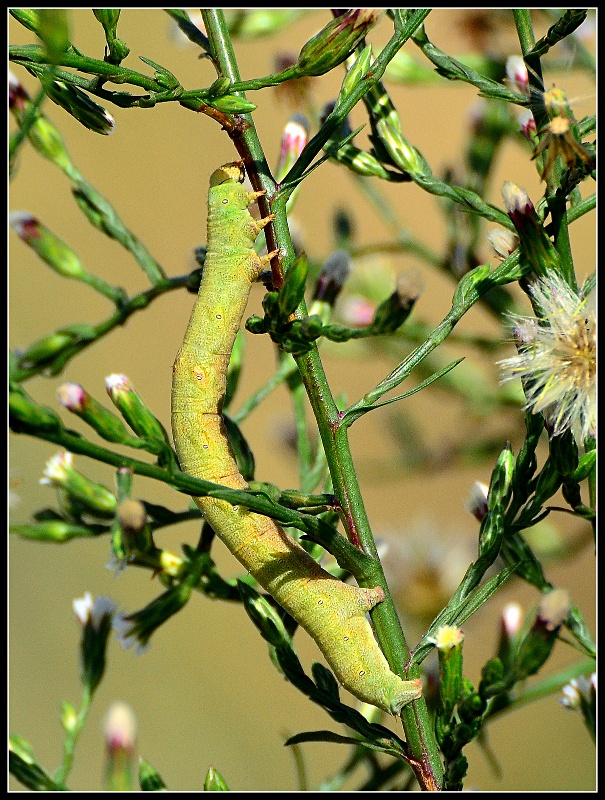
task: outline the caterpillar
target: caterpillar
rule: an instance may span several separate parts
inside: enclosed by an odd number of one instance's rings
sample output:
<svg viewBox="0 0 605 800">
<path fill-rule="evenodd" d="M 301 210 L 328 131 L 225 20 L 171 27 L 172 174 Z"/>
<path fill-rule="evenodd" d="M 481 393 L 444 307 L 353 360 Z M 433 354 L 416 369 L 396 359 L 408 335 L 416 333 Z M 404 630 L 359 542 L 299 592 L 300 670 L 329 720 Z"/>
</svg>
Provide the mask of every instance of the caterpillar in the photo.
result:
<svg viewBox="0 0 605 800">
<path fill-rule="evenodd" d="M 227 438 L 221 413 L 230 355 L 252 285 L 274 253 L 261 257 L 252 248 L 257 235 L 273 218 L 273 214 L 257 221 L 247 209 L 263 192 L 248 192 L 242 184 L 244 175 L 241 161 L 222 166 L 211 175 L 208 199 L 207 251 L 199 292 L 183 341 L 173 366 L 171 417 L 174 442 L 182 470 L 193 476 L 238 489 L 249 488 L 239 471 Z M 391 671 L 373 633 L 365 614 L 384 599 L 383 588 L 360 588 L 345 583 L 330 575 L 293 539 L 273 519 L 212 497 L 193 497 L 207 521 L 235 557 L 316 642 L 341 685 L 359 699 L 395 715 L 403 706 L 422 695 L 421 679 L 406 681 Z"/>
</svg>

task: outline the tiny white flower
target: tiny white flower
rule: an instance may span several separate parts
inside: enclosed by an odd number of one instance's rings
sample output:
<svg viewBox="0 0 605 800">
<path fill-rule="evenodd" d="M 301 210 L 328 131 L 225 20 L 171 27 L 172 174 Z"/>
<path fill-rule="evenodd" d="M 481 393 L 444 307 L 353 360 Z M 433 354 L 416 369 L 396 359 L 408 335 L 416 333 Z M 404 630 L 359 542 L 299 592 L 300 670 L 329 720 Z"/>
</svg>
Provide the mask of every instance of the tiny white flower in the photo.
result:
<svg viewBox="0 0 605 800">
<path fill-rule="evenodd" d="M 116 610 L 116 605 L 111 599 L 105 596 L 97 596 L 93 601 L 90 593 L 86 592 L 83 598 L 74 599 L 73 604 L 74 612 L 82 625 L 91 624 L 95 630 L 99 630 L 104 617 L 113 616 Z"/>
<path fill-rule="evenodd" d="M 73 459 L 73 454 L 67 451 L 62 451 L 57 454 L 47 461 L 43 473 L 44 477 L 40 479 L 39 484 L 62 484 L 69 476 L 69 471 L 72 467 Z"/>
<path fill-rule="evenodd" d="M 552 435 L 559 435 L 570 429 L 583 439 L 594 434 L 596 422 L 596 315 L 594 307 L 582 293 L 576 294 L 560 276 L 550 271 L 547 276 L 535 282 L 530 289 L 534 301 L 542 312 L 542 321 L 532 317 L 512 317 L 518 349 L 517 355 L 499 362 L 503 374 L 502 381 L 518 378 L 523 379 L 527 405 L 534 413 L 543 412 L 552 430 Z"/>
</svg>

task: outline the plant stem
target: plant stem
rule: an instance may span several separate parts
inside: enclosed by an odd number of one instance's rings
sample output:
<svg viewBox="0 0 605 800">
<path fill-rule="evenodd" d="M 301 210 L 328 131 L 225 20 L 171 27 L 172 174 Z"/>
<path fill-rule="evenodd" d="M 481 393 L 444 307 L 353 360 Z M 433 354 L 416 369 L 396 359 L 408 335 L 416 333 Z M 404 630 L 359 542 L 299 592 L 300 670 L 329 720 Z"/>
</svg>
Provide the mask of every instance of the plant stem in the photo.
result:
<svg viewBox="0 0 605 800">
<path fill-rule="evenodd" d="M 331 392 L 318 351 L 315 345 L 309 352 L 295 358 L 316 419 L 334 486 L 334 492 L 341 506 L 345 527 L 350 539 L 374 559 L 374 566 L 367 576 L 367 585 L 381 585 L 386 599 L 372 610 L 372 618 L 378 640 L 392 669 L 406 678 L 416 678 L 421 674 L 418 668 L 407 669 L 409 651 L 391 595 L 379 560 L 356 476 L 348 440 L 348 434 Z M 420 765 L 417 777 L 422 788 L 439 788 L 442 780 L 442 766 L 425 700 L 421 698 L 402 709 L 401 716 L 410 750 Z M 245 115 L 246 126 L 232 137 L 248 168 L 253 185 L 273 191 L 276 185 L 271 178 L 263 151 L 251 119 Z M 204 10 L 203 15 L 213 54 L 221 75 L 238 80 L 238 69 L 223 14 L 221 10 Z M 287 222 L 286 205 L 288 192 L 282 192 L 274 200 L 272 210 L 275 216 L 273 225 L 275 240 L 268 236 L 268 247 L 272 249 L 278 242 L 282 264 L 287 264 L 295 257 Z M 417 25 L 405 25 L 403 36 L 400 23 L 395 34 L 373 65 L 371 78 L 361 82 L 365 90 L 355 90 L 356 103 L 380 77 L 387 64 Z M 301 317 L 307 314 L 304 300 L 295 313 Z M 315 136 L 316 155 L 330 135 L 322 141 Z"/>
</svg>

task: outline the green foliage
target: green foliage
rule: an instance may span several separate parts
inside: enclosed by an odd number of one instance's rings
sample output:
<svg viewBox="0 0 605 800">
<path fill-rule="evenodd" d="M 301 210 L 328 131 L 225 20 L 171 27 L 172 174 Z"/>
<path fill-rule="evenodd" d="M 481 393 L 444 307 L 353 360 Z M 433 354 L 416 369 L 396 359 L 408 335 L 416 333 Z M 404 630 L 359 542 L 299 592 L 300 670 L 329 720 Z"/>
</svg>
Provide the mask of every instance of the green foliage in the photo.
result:
<svg viewBox="0 0 605 800">
<path fill-rule="evenodd" d="M 581 437 L 571 425 L 555 435 L 548 409 L 536 410 L 527 381 L 524 428 L 488 447 L 479 437 L 467 449 L 492 472 L 479 522 L 476 557 L 413 649 L 406 641 L 366 515 L 348 441 L 348 428 L 368 412 L 405 399 L 434 383 L 473 415 L 483 388 L 479 380 L 462 378 L 475 346 L 490 354 L 501 342 L 453 332 L 468 312 L 479 306 L 501 325 L 518 308 L 515 283 L 532 299 L 531 282 L 554 271 L 586 304 L 595 282 L 594 274 L 579 291 L 568 228 L 596 206 L 595 194 L 580 192 L 595 179 L 594 116 L 575 119 L 560 89 L 546 91 L 542 70 L 573 41 L 581 68 L 594 74 L 594 60 L 575 34 L 588 10 L 549 11 L 548 32 L 535 41 L 532 10 L 508 11 L 528 70 L 526 87 L 506 79 L 505 59 L 477 52 L 449 55 L 432 42 L 424 26 L 429 9 L 338 10 L 300 50 L 295 61 L 269 75 L 240 80 L 236 54 L 240 42 L 283 32 L 303 12 L 283 9 L 203 10 L 204 33 L 184 9 L 164 11 L 216 70 L 208 86 L 185 87 L 176 72 L 142 55 L 138 62 L 119 33 L 120 9 L 93 9 L 104 54 L 84 55 L 76 45 L 68 11 L 61 9 L 10 9 L 10 15 L 36 40 L 8 48 L 11 63 L 40 82 L 33 100 L 16 78 L 10 81 L 10 108 L 16 126 L 10 137 L 10 177 L 17 176 L 17 159 L 29 158 L 28 145 L 67 177 L 73 198 L 88 223 L 131 255 L 148 285 L 134 296 L 91 273 L 74 250 L 34 216 L 10 219 L 20 238 L 59 276 L 82 282 L 111 302 L 112 311 L 101 323 L 62 324 L 10 357 L 10 431 L 57 444 L 69 454 L 84 455 L 117 470 L 113 491 L 71 467 L 51 479 L 58 488 L 56 507 L 39 509 L 30 521 L 9 526 L 16 537 L 50 543 L 101 539 L 110 544 L 117 569 L 138 567 L 158 576 L 162 591 L 140 610 L 117 618 L 112 605 L 93 603 L 81 619 L 81 704 L 62 703 L 63 759 L 54 775 L 44 770 L 25 738 L 10 736 L 9 771 L 23 786 L 33 791 L 65 791 L 79 735 L 106 669 L 111 625 L 121 626 L 122 641 L 144 649 L 157 629 L 182 610 L 193 594 L 238 604 L 265 640 L 276 671 L 346 731 L 300 731 L 285 742 L 296 752 L 305 741 L 345 745 L 350 757 L 321 788 L 338 789 L 361 767 L 368 773 L 356 789 L 407 788 L 462 790 L 474 741 L 483 744 L 491 721 L 593 671 L 596 645 L 580 607 L 549 579 L 548 561 L 533 543 L 530 529 L 555 512 L 564 511 L 586 527 L 596 527 L 596 443 L 594 430 Z M 197 248 L 198 269 L 171 278 L 106 198 L 75 167 L 61 134 L 43 111 L 46 97 L 89 131 L 107 135 L 115 129 L 110 106 L 149 113 L 162 102 L 198 113 L 201 126 L 218 124 L 230 137 L 260 198 L 270 252 L 279 252 L 264 280 L 263 316 L 249 317 L 245 328 L 276 343 L 280 361 L 274 375 L 234 412 L 232 406 L 245 360 L 241 333 L 232 352 L 222 410 L 229 443 L 249 490 L 236 490 L 182 473 L 168 433 L 124 376 L 113 376 L 108 390 L 119 417 L 76 383 L 59 387 L 60 404 L 88 427 L 83 435 L 68 428 L 56 410 L 40 405 L 23 387 L 32 377 L 52 379 L 73 364 L 76 357 L 169 290 L 198 291 L 205 250 Z M 146 499 L 139 502 L 140 522 L 125 514 L 136 474 L 164 483 L 177 493 L 217 499 L 275 519 L 295 532 L 309 553 L 340 579 L 353 576 L 362 588 L 381 588 L 386 598 L 371 611 L 374 631 L 391 670 L 407 680 L 418 679 L 426 656 L 439 649 L 439 688 L 401 710 L 404 739 L 379 723 L 379 709 L 361 711 L 342 702 L 334 674 L 317 662 L 307 675 L 294 649 L 297 624 L 248 574 L 225 580 L 213 559 L 214 531 L 192 506 L 175 511 Z M 288 216 L 310 173 L 327 162 L 351 174 L 356 189 L 378 208 L 394 241 L 370 246 L 381 256 L 395 248 L 452 280 L 450 309 L 435 327 L 414 319 L 417 294 L 381 278 L 379 267 L 358 294 L 367 305 L 363 319 L 347 319 L 339 300 L 359 281 L 357 262 L 361 257 L 351 216 L 334 215 L 335 252 L 322 265 L 293 245 Z M 406 109 L 396 107 L 389 82 L 434 85 L 465 83 L 488 102 L 468 133 L 455 175 L 437 173 L 411 136 Z M 292 491 L 255 479 L 255 461 L 241 423 L 280 384 L 291 394 L 296 426 L 301 485 Z M 540 602 L 517 631 L 503 635 L 495 653 L 486 652 L 478 687 L 464 675 L 461 639 L 443 650 L 439 631 L 456 629 L 493 598 L 502 585 L 523 581 L 536 589 Z M 279 137 L 261 142 L 253 123 L 257 105 L 273 87 L 291 90 L 307 115 L 309 134 L 276 183 L 265 159 Z M 396 358 L 396 366 L 357 401 L 334 400 L 317 347 Z M 400 226 L 392 205 L 376 189 L 383 180 L 404 204 L 424 191 L 440 205 L 447 242 L 442 252 Z M 506 183 L 503 208 L 485 199 L 503 146 L 520 146 L 544 183 L 544 195 L 534 203 L 520 187 Z M 190 520 L 200 524 L 199 542 L 177 555 L 157 545 L 155 531 Z M 517 236 L 497 267 L 483 262 L 480 247 L 486 220 Z M 128 787 L 133 754 L 126 746 L 107 769 L 110 788 Z M 327 72 L 338 78 L 339 94 L 321 110 L 309 99 L 311 88 Z M 583 659 L 555 675 L 544 675 L 553 651 L 565 643 L 580 652 Z M 167 790 L 159 771 L 141 758 L 138 777 L 142 791 Z M 492 417 L 520 401 L 496 388 L 480 402 Z M 595 693 L 579 692 L 576 705 L 594 739 Z M 514 110 L 530 110 L 536 127 L 531 150 L 519 134 Z M 409 444 L 421 469 L 432 467 L 428 449 L 414 430 Z M 229 791 L 225 778 L 211 766 L 202 782 L 204 791 Z M 362 150 L 348 118 L 364 112 L 369 144 Z M 535 324 L 542 330 L 553 322 L 534 302 Z M 569 120 L 569 131 L 556 137 L 551 121 Z M 376 50 L 374 27 L 388 33 L 385 46 Z M 415 386 L 396 396 L 388 394 L 413 376 Z M 465 347 L 465 361 L 448 353 L 450 343 Z M 318 436 L 309 436 L 307 398 Z M 130 457 L 128 448 L 141 451 L 142 459 Z M 97 445 L 93 433 L 112 446 Z"/>
</svg>

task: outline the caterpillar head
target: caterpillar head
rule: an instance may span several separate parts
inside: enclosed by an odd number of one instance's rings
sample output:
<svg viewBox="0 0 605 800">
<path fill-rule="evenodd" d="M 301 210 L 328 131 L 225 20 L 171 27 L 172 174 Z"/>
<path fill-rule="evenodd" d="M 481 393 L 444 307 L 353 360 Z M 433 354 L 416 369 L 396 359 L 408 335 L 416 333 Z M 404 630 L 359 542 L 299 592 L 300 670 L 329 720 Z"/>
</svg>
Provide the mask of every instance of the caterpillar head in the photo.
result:
<svg viewBox="0 0 605 800">
<path fill-rule="evenodd" d="M 243 160 L 228 163 L 220 167 L 213 172 L 210 178 L 210 186 L 211 188 L 219 185 L 227 181 L 234 181 L 239 183 L 243 183 L 245 177 L 244 164 Z"/>
</svg>

